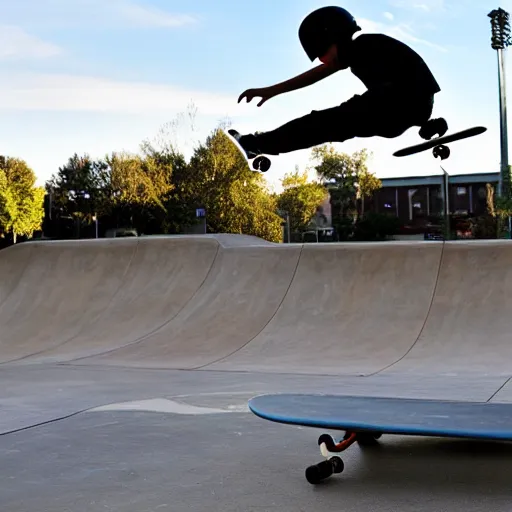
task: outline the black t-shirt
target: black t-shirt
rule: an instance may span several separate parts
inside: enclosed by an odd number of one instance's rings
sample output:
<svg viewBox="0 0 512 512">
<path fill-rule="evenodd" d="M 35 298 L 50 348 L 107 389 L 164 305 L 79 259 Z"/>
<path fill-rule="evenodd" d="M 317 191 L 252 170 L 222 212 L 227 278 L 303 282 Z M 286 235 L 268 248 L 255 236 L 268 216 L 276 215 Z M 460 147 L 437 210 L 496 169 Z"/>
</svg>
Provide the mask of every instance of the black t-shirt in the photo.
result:
<svg viewBox="0 0 512 512">
<path fill-rule="evenodd" d="M 422 58 L 407 45 L 391 37 L 380 34 L 363 34 L 353 40 L 349 60 L 349 66 L 353 74 L 359 78 L 369 90 L 385 88 L 404 90 L 414 94 L 434 95 L 441 90 L 432 73 Z"/>
</svg>

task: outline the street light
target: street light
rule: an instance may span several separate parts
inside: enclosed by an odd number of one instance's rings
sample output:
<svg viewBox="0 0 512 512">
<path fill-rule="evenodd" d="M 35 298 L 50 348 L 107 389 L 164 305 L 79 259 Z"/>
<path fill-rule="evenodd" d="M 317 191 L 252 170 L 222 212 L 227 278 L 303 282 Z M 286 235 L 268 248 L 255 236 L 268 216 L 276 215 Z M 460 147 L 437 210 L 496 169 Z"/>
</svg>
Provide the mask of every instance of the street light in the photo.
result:
<svg viewBox="0 0 512 512">
<path fill-rule="evenodd" d="M 443 180 L 442 191 L 441 189 L 444 205 L 445 229 L 445 240 L 449 240 L 451 236 L 450 213 L 450 198 L 449 191 L 450 193 L 449 180 L 449 175 L 447 171 L 441 166 L 441 170 L 443 171 Z"/>
<path fill-rule="evenodd" d="M 286 228 L 287 234 L 287 243 L 291 243 L 291 238 L 290 219 L 289 212 L 279 209 L 277 211 L 278 215 L 282 217 L 285 221 Z"/>
<path fill-rule="evenodd" d="M 99 237 L 99 233 L 98 216 L 96 212 L 92 218 L 95 223 L 95 238 L 98 239 Z"/>
<path fill-rule="evenodd" d="M 500 102 L 500 122 L 501 144 L 501 168 L 498 195 L 508 197 L 510 190 L 510 179 L 508 165 L 508 145 L 507 122 L 506 92 L 505 73 L 504 49 L 511 44 L 511 30 L 509 18 L 509 14 L 501 8 L 489 12 L 488 16 L 491 20 L 492 37 L 491 38 L 491 47 L 497 51 L 498 61 L 498 71 Z"/>
</svg>

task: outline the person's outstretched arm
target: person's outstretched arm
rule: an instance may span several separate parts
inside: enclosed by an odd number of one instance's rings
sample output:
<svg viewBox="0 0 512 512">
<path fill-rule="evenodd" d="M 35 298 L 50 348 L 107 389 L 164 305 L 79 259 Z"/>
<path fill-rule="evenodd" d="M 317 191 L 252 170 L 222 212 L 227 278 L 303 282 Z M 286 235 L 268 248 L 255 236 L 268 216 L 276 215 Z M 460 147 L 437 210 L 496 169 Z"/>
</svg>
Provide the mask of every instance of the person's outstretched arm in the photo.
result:
<svg viewBox="0 0 512 512">
<path fill-rule="evenodd" d="M 267 100 L 278 95 L 306 87 L 311 85 L 333 74 L 341 68 L 334 64 L 322 64 L 297 76 L 288 80 L 269 87 L 250 89 L 243 92 L 238 99 L 238 104 L 243 98 L 247 98 L 247 104 L 255 97 L 261 97 L 262 99 L 257 106 L 263 105 Z"/>
</svg>

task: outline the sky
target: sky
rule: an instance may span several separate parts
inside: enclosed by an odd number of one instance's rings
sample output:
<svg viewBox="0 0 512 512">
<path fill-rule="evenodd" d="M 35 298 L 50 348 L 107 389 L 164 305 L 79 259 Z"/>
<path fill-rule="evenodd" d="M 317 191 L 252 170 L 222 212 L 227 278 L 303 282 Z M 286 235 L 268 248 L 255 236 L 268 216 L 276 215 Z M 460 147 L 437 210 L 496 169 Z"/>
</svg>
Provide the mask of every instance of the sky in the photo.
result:
<svg viewBox="0 0 512 512">
<path fill-rule="evenodd" d="M 346 69 L 313 86 L 271 99 L 259 108 L 256 101 L 238 104 L 238 97 L 245 89 L 272 85 L 302 73 L 319 63 L 311 63 L 302 49 L 296 33 L 303 18 L 312 10 L 330 4 L 314 0 L 18 0 L 0 0 L 0 154 L 24 159 L 35 172 L 41 185 L 76 153 L 98 159 L 115 151 L 139 152 L 141 143 L 165 135 L 189 158 L 197 142 L 202 142 L 225 119 L 241 133 L 268 130 L 315 110 L 334 106 L 365 90 L 363 84 Z M 353 13 L 365 33 L 386 33 L 408 44 L 422 56 L 432 70 L 443 91 L 437 95 L 433 116 L 446 118 L 451 132 L 482 124 L 489 129 L 485 134 L 452 145 L 452 157 L 441 165 L 451 174 L 500 171 L 499 103 L 496 53 L 490 46 L 491 27 L 488 12 L 499 7 L 512 12 L 512 0 L 390 0 L 349 0 L 339 4 Z M 335 145 L 338 150 L 350 154 L 365 147 L 371 154 L 369 169 L 381 178 L 441 174 L 440 163 L 428 152 L 404 158 L 392 157 L 393 151 L 422 141 L 414 127 L 397 139 L 356 139 Z M 273 157 L 273 166 L 265 175 L 269 185 L 277 189 L 283 174 L 312 165 L 309 149 Z M 507 91 L 510 96 L 512 80 L 507 81 Z"/>
</svg>

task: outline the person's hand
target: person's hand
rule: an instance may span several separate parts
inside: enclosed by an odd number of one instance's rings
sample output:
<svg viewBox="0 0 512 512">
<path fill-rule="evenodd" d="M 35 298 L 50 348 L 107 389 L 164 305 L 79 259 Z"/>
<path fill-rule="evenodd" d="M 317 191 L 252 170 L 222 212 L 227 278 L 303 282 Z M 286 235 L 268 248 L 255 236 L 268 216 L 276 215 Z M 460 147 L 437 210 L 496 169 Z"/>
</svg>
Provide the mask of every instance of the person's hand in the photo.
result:
<svg viewBox="0 0 512 512">
<path fill-rule="evenodd" d="M 245 91 L 240 95 L 238 99 L 238 104 L 245 98 L 247 99 L 247 103 L 251 102 L 253 98 L 258 97 L 262 98 L 257 105 L 258 107 L 262 106 L 265 102 L 274 96 L 273 92 L 268 88 L 259 88 L 255 89 L 249 89 Z"/>
</svg>

